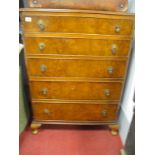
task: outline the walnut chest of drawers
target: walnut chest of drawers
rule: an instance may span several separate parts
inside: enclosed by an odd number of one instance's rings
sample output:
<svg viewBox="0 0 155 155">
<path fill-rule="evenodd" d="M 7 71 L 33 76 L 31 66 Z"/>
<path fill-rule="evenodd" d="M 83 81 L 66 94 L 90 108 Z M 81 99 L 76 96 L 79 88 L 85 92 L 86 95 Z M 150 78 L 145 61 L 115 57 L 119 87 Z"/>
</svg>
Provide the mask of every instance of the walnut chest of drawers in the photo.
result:
<svg viewBox="0 0 155 155">
<path fill-rule="evenodd" d="M 117 128 L 117 118 L 122 96 L 128 65 L 133 38 L 134 24 L 134 14 L 110 12 L 81 10 L 41 9 L 28 9 L 21 9 L 21 17 L 25 50 L 25 60 L 29 82 L 33 119 L 31 126 L 35 134 L 37 132 L 37 128 L 41 126 L 41 124 L 70 124 L 99 125 L 108 124 L 113 130 Z"/>
</svg>

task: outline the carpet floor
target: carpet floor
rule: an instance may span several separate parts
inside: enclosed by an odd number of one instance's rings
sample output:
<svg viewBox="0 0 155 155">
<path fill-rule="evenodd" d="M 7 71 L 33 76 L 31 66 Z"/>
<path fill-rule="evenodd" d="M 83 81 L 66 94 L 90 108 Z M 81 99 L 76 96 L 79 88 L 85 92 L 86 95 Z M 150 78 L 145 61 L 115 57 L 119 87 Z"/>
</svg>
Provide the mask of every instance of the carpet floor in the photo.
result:
<svg viewBox="0 0 155 155">
<path fill-rule="evenodd" d="M 51 126 L 44 126 L 42 127 L 37 135 L 32 134 L 30 129 L 29 128 L 24 131 L 20 136 L 20 142 L 19 147 L 20 147 L 19 151 L 19 155 L 119 155 L 120 150 L 122 146 L 121 140 L 119 136 L 112 136 L 109 130 L 102 128 L 104 127 L 98 126 L 58 126 L 60 125 L 55 126 L 49 125 Z"/>
</svg>

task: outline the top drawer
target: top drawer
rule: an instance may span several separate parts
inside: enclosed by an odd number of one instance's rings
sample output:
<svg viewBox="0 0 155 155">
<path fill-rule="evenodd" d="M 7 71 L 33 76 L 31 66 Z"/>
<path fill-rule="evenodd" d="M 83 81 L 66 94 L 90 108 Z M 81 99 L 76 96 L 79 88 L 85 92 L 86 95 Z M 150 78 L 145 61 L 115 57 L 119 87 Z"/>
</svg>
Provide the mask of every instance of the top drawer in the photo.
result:
<svg viewBox="0 0 155 155">
<path fill-rule="evenodd" d="M 50 8 L 67 9 L 81 9 L 94 10 L 98 10 L 115 11 L 127 11 L 128 7 L 128 0 L 28 0 L 29 7 L 44 8 Z"/>
<path fill-rule="evenodd" d="M 49 12 L 45 14 L 43 11 L 42 13 L 38 14 L 29 13 L 23 14 L 22 18 L 23 22 L 23 31 L 27 33 L 36 33 L 41 32 L 41 33 L 45 32 L 52 33 L 73 33 L 92 34 L 113 35 L 131 35 L 132 33 L 133 22 L 132 18 L 120 18 L 120 16 L 108 15 L 99 15 L 101 16 L 93 15 L 92 16 L 85 14 L 65 14 L 67 13 L 61 14 L 57 14 Z"/>
</svg>

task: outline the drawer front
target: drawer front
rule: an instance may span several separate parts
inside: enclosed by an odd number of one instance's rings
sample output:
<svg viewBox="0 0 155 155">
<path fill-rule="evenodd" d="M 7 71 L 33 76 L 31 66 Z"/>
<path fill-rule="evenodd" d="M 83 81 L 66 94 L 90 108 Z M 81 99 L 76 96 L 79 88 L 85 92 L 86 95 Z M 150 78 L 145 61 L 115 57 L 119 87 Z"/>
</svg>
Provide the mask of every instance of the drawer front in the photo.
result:
<svg viewBox="0 0 155 155">
<path fill-rule="evenodd" d="M 24 32 L 45 32 L 64 33 L 78 33 L 97 34 L 116 35 L 131 35 L 132 31 L 133 20 L 127 19 L 128 20 L 122 19 L 110 19 L 110 16 L 106 16 L 106 18 L 99 18 L 85 17 L 65 16 L 47 16 L 49 15 L 44 16 L 40 16 L 34 15 L 36 16 L 31 16 L 32 14 L 26 16 L 23 20 L 23 28 Z M 31 22 L 27 22 L 26 19 L 27 16 L 30 17 L 31 17 Z"/>
<path fill-rule="evenodd" d="M 77 81 L 79 82 L 60 81 L 54 81 L 50 82 L 40 81 L 31 81 L 30 84 L 31 95 L 32 99 L 59 99 L 78 100 L 119 100 L 121 95 L 122 83 L 120 82 L 85 82 Z"/>
<path fill-rule="evenodd" d="M 82 77 L 109 78 L 123 78 L 125 74 L 126 66 L 126 60 L 120 61 L 122 60 L 112 60 L 85 60 L 75 59 L 74 61 L 74 58 L 70 59 L 62 59 L 60 56 L 60 59 L 33 58 L 27 60 L 29 76 L 40 77 Z"/>
<path fill-rule="evenodd" d="M 53 54 L 80 55 L 87 55 L 106 56 L 128 56 L 128 54 L 130 46 L 130 42 L 129 40 L 125 40 L 99 39 L 93 39 L 73 38 L 62 38 L 42 37 L 25 37 L 25 43 L 27 54 Z"/>
<path fill-rule="evenodd" d="M 64 121 L 115 121 L 117 118 L 117 104 L 83 104 L 65 103 L 34 103 L 32 104 L 33 112 L 33 118 L 36 120 L 41 120 Z"/>
<path fill-rule="evenodd" d="M 28 0 L 29 2 L 29 7 L 43 8 L 62 9 L 81 9 L 92 10 L 96 10 L 117 11 L 127 11 L 128 7 L 128 1 L 126 0 L 96 0 L 98 1 L 94 0 Z"/>
</svg>

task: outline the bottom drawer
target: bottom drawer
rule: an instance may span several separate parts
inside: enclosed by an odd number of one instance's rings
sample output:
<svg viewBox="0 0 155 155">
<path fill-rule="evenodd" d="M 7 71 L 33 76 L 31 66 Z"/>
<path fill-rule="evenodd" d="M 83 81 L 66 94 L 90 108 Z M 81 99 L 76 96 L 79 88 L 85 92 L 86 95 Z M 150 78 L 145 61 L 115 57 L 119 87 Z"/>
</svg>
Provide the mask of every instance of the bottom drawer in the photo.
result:
<svg viewBox="0 0 155 155">
<path fill-rule="evenodd" d="M 117 118 L 117 114 L 118 104 L 93 104 L 69 103 L 34 103 L 32 104 L 33 112 L 33 119 L 36 120 L 42 120 L 61 121 L 65 122 L 70 121 L 115 121 Z"/>
</svg>

